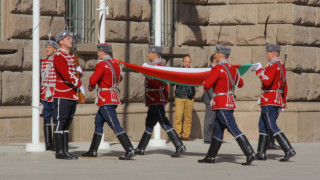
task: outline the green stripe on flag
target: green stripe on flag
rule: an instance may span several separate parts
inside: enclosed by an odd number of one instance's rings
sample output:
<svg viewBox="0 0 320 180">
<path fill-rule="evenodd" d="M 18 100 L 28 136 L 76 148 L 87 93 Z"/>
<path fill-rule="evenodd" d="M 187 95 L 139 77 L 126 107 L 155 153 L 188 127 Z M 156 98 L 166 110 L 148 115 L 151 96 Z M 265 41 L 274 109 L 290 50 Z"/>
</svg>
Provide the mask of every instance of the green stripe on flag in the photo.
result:
<svg viewBox="0 0 320 180">
<path fill-rule="evenodd" d="M 250 68 L 254 65 L 252 64 L 242 64 L 238 69 L 238 70 L 240 74 L 240 76 L 242 76 L 247 73 L 247 72 L 251 70 Z"/>
</svg>

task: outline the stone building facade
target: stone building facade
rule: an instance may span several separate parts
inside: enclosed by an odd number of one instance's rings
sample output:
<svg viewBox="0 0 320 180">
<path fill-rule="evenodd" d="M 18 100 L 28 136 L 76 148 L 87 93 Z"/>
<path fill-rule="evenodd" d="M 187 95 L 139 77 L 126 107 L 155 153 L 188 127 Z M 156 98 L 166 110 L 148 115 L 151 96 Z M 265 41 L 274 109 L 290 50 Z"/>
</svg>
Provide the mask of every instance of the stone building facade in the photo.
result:
<svg viewBox="0 0 320 180">
<path fill-rule="evenodd" d="M 282 60 L 288 42 L 288 55 L 286 66 L 288 71 L 287 79 L 289 88 L 287 109 L 279 117 L 278 124 L 292 142 L 320 142 L 320 35 L 320 1 L 315 0 L 172 0 L 174 5 L 174 40 L 173 46 L 164 48 L 164 58 L 169 66 L 180 66 L 183 55 L 190 55 L 192 59 L 192 67 L 207 67 L 211 55 L 216 44 L 221 23 L 223 22 L 220 41 L 233 49 L 229 60 L 234 64 L 244 64 L 260 62 L 265 65 L 267 61 L 265 55 L 264 23 L 269 14 L 268 35 L 269 43 L 276 43 L 282 45 Z M 0 143 L 19 142 L 31 142 L 31 133 L 32 49 L 32 1 L 23 0 L 1 1 L 0 74 Z M 106 0 L 109 7 L 109 14 L 106 18 L 106 41 L 112 44 L 115 58 L 134 64 L 141 64 L 147 61 L 147 45 L 150 40 L 150 30 L 152 15 L 152 1 L 146 0 Z M 143 104 L 144 88 L 143 84 L 144 76 L 124 67 L 124 79 L 120 86 L 121 92 L 122 105 L 117 109 L 121 123 L 133 141 L 138 141 L 143 133 L 147 108 Z M 258 140 L 258 122 L 260 109 L 256 102 L 260 92 L 260 82 L 253 72 L 243 76 L 245 84 L 244 88 L 237 90 L 237 109 L 235 113 L 236 119 L 240 127 L 251 140 Z M 44 45 L 48 37 L 50 17 L 54 15 L 51 31 L 53 36 L 64 29 L 65 23 L 64 16 L 66 9 L 65 0 L 40 0 L 41 7 L 40 42 L 40 57 L 45 57 Z M 71 132 L 73 141 L 90 141 L 94 128 L 94 118 L 97 108 L 93 103 L 96 96 L 95 92 L 86 92 L 86 103 L 78 106 Z M 96 44 L 78 44 L 78 51 L 82 66 L 85 71 L 83 81 L 86 86 L 96 63 Z M 198 87 L 194 106 L 192 131 L 191 136 L 195 138 L 202 138 L 203 121 L 205 106 L 199 101 L 203 92 L 202 87 Z M 171 93 L 171 101 L 166 108 L 168 117 L 172 122 L 174 117 L 173 93 Z M 112 141 L 116 139 L 110 129 L 106 128 L 106 141 Z M 231 135 L 226 135 L 226 139 L 231 139 Z M 166 138 L 165 132 L 161 135 Z M 94 28 L 98 28 L 97 22 Z"/>
</svg>

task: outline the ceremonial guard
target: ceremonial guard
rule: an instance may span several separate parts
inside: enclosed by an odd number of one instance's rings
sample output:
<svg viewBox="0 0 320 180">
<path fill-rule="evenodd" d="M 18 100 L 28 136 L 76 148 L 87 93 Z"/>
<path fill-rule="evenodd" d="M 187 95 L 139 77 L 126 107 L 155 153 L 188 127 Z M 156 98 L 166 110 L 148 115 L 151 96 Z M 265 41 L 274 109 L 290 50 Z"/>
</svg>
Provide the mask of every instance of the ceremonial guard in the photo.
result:
<svg viewBox="0 0 320 180">
<path fill-rule="evenodd" d="M 134 149 L 126 133 L 120 125 L 117 115 L 116 110 L 117 106 L 121 104 L 119 97 L 119 92 L 118 85 L 122 79 L 120 66 L 113 60 L 112 53 L 112 46 L 106 43 L 98 44 L 98 51 L 97 53 L 98 57 L 101 61 L 96 64 L 95 71 L 89 79 L 89 91 L 93 91 L 98 83 L 98 91 L 97 104 L 99 107 L 98 111 L 95 117 L 95 131 L 89 151 L 83 154 L 82 156 L 87 157 L 97 157 L 97 151 L 100 144 L 104 129 L 103 129 L 105 121 L 116 135 L 116 136 L 125 150 L 126 151 L 125 156 L 118 157 L 121 160 L 128 160 L 135 156 Z"/>
<path fill-rule="evenodd" d="M 268 131 L 272 133 L 275 138 L 278 142 L 285 154 L 284 158 L 280 159 L 280 161 L 287 161 L 296 154 L 290 143 L 284 134 L 279 128 L 276 123 L 279 113 L 285 107 L 287 95 L 286 68 L 281 64 L 279 57 L 280 52 L 281 48 L 279 45 L 266 45 L 267 59 L 269 62 L 264 70 L 263 70 L 260 62 L 256 69 L 256 73 L 262 83 L 261 92 L 260 104 L 261 108 L 261 113 L 259 121 L 259 137 L 257 159 L 260 160 L 266 160 L 266 150 L 268 134 Z"/>
<path fill-rule="evenodd" d="M 203 133 L 204 143 L 209 144 L 210 144 L 212 139 L 214 128 L 214 123 L 216 116 L 216 111 L 213 111 L 210 103 L 212 99 L 213 92 L 213 88 L 208 89 L 210 90 L 204 92 L 201 98 L 204 103 L 205 103 L 206 109 L 205 113 L 204 124 Z M 214 55 L 215 54 L 211 55 L 210 60 L 211 63 L 209 67 L 210 68 L 214 67 L 217 63 L 215 59 L 214 60 Z"/>
<path fill-rule="evenodd" d="M 60 33 L 54 37 L 59 44 L 59 49 L 54 58 L 54 66 L 56 73 L 56 84 L 53 97 L 54 97 L 54 103 L 56 104 L 57 124 L 55 130 L 56 156 L 57 159 L 78 159 L 78 157 L 71 155 L 68 151 L 68 143 L 69 129 L 73 119 L 74 114 L 75 114 L 78 96 L 77 93 L 80 89 L 83 94 L 85 94 L 84 89 L 80 80 L 76 77 L 75 72 L 75 64 L 74 55 L 69 52 L 72 47 L 72 39 L 70 34 L 68 31 L 64 31 Z"/>
<path fill-rule="evenodd" d="M 164 106 L 167 104 L 168 94 L 168 85 L 164 82 L 149 77 L 145 77 L 145 99 L 148 110 L 145 124 L 146 128 L 145 132 L 143 134 L 138 146 L 135 150 L 136 154 L 143 155 L 151 137 L 153 131 L 153 127 L 159 122 L 161 126 L 167 133 L 172 142 L 176 148 L 176 152 L 171 157 L 179 157 L 182 153 L 186 151 L 186 149 L 178 135 L 174 129 L 170 124 L 167 117 L 165 115 L 165 110 Z M 148 51 L 148 57 L 152 65 L 157 66 L 165 66 L 165 64 L 161 61 L 160 56 L 162 52 L 162 47 L 158 46 L 150 45 Z"/>
<path fill-rule="evenodd" d="M 230 48 L 219 45 L 217 45 L 215 49 L 215 53 L 214 58 L 217 60 L 218 64 L 212 68 L 209 77 L 205 80 L 204 85 L 204 89 L 208 90 L 213 87 L 213 99 L 211 100 L 212 110 L 216 111 L 216 118 L 214 126 L 214 135 L 211 142 L 208 152 L 205 158 L 198 161 L 200 163 L 215 163 L 215 158 L 221 146 L 223 139 L 223 133 L 226 128 L 235 138 L 243 152 L 246 156 L 246 162 L 241 165 L 250 165 L 253 160 L 255 160 L 255 154 L 249 142 L 244 134 L 240 130 L 237 125 L 233 114 L 236 107 L 235 102 L 235 88 L 237 87 L 241 88 L 243 85 L 243 81 L 240 77 L 238 70 L 231 65 L 227 59 L 231 52 Z"/>
<path fill-rule="evenodd" d="M 45 45 L 46 54 L 46 58 L 41 60 L 41 81 L 40 100 L 43 107 L 42 115 L 44 120 L 44 136 L 45 140 L 46 150 L 55 150 L 54 145 L 54 141 L 52 137 L 52 132 L 51 119 L 53 120 L 53 124 L 56 125 L 57 119 L 57 117 L 55 113 L 55 105 L 53 101 L 53 97 L 56 80 L 56 75 L 55 70 L 53 64 L 53 59 L 54 55 L 57 51 L 58 47 L 58 45 L 55 41 L 49 40 L 48 40 Z"/>
</svg>

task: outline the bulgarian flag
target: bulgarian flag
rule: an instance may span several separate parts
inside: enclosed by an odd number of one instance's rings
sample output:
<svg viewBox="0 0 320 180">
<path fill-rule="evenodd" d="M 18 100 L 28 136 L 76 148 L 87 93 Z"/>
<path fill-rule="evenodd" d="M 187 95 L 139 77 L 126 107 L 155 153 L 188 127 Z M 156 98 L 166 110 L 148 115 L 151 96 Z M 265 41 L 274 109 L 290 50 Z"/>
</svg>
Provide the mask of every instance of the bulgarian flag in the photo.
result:
<svg viewBox="0 0 320 180">
<path fill-rule="evenodd" d="M 208 77 L 210 73 L 211 69 L 212 68 L 181 68 L 173 67 L 155 66 L 149 65 L 145 62 L 142 66 L 134 64 L 126 63 L 122 61 L 115 59 L 113 60 L 115 61 L 125 65 L 131 69 L 138 72 L 142 73 L 147 76 L 166 82 L 174 84 L 194 86 L 199 86 L 203 85 L 203 83 Z M 239 64 L 235 65 L 231 65 L 237 68 L 241 76 L 242 76 L 248 72 L 252 71 L 257 65 L 253 64 Z"/>
</svg>

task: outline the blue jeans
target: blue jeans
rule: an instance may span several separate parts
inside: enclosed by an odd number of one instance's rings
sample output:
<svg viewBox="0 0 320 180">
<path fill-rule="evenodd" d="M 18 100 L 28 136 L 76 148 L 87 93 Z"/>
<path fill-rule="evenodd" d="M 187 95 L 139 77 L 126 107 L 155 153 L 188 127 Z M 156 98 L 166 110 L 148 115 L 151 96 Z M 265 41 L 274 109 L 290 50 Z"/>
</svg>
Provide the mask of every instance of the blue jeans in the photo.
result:
<svg viewBox="0 0 320 180">
<path fill-rule="evenodd" d="M 224 131 L 227 127 L 228 132 L 231 133 L 232 136 L 236 137 L 242 134 L 235 121 L 234 114 L 233 116 L 234 110 L 229 110 L 222 109 L 218 110 L 214 110 L 216 111 L 216 118 L 214 126 L 214 137 L 220 140 L 223 140 L 223 138 Z"/>
<path fill-rule="evenodd" d="M 53 120 L 54 126 L 57 122 L 57 116 L 55 112 L 55 107 L 56 107 L 54 103 L 55 102 L 49 102 L 41 100 L 41 103 L 44 107 L 42 113 L 42 115 L 44 119 L 44 124 L 51 124 L 51 119 Z"/>
<path fill-rule="evenodd" d="M 117 135 L 125 131 L 123 129 L 120 125 L 119 120 L 118 120 L 116 111 L 117 105 L 103 105 L 105 106 L 100 106 L 97 113 L 95 117 L 95 133 L 100 134 L 102 134 L 104 130 L 104 124 L 106 121 L 109 126 L 114 132 Z"/>
<path fill-rule="evenodd" d="M 268 105 L 262 107 L 261 113 L 259 121 L 259 133 L 264 134 L 268 134 L 268 131 L 272 133 L 273 134 L 275 134 L 281 131 L 278 127 L 276 123 L 276 121 L 279 115 L 278 111 L 279 107 L 278 106 L 274 106 Z"/>
<path fill-rule="evenodd" d="M 57 122 L 56 126 L 55 131 L 68 131 L 73 120 L 74 115 L 76 110 L 76 106 L 77 104 L 76 100 L 72 100 L 59 98 L 54 98 L 54 102 L 56 106 L 56 111 L 55 111 L 57 115 Z"/>
<path fill-rule="evenodd" d="M 148 108 L 148 110 L 145 124 L 147 133 L 148 132 L 151 133 L 153 132 L 153 128 L 156 124 L 158 121 L 160 125 L 166 132 L 174 128 L 170 125 L 170 124 L 167 117 L 165 116 L 165 112 L 164 105 L 150 105 Z"/>
</svg>

